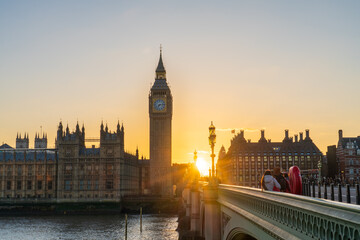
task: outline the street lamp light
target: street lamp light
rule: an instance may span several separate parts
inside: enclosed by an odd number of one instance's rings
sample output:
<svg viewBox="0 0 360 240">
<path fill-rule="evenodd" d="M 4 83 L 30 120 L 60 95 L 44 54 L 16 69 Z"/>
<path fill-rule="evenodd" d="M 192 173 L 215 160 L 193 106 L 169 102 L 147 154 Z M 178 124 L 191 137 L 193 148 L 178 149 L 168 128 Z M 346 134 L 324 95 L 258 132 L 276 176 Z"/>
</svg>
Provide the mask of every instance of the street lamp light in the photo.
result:
<svg viewBox="0 0 360 240">
<path fill-rule="evenodd" d="M 209 144 L 211 147 L 212 152 L 211 156 L 212 160 L 212 169 L 211 173 L 212 177 L 215 177 L 215 173 L 214 160 L 215 156 L 214 152 L 214 148 L 216 141 L 215 126 L 214 126 L 212 121 L 211 120 L 211 124 L 209 128 Z"/>
</svg>

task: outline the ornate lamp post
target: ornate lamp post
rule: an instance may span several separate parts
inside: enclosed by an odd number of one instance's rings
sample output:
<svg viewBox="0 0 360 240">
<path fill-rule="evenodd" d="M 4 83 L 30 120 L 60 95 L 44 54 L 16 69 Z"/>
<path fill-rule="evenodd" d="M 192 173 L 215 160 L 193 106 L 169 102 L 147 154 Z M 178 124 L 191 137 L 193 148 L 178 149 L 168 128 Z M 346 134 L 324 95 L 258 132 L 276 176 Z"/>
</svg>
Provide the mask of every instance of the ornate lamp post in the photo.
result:
<svg viewBox="0 0 360 240">
<path fill-rule="evenodd" d="M 215 156 L 214 151 L 214 147 L 216 142 L 215 125 L 214 127 L 213 122 L 211 122 L 211 124 L 209 128 L 209 143 L 211 147 L 212 152 L 211 156 L 212 160 L 212 171 L 211 173 L 212 177 L 215 177 L 215 173 L 214 160 Z"/>
<path fill-rule="evenodd" d="M 194 156 L 194 163 L 196 167 L 197 159 L 197 152 L 195 149 Z"/>
<path fill-rule="evenodd" d="M 318 163 L 318 180 L 320 184 L 322 179 L 321 175 L 322 165 L 322 160 L 320 156 L 320 159 Z"/>
</svg>

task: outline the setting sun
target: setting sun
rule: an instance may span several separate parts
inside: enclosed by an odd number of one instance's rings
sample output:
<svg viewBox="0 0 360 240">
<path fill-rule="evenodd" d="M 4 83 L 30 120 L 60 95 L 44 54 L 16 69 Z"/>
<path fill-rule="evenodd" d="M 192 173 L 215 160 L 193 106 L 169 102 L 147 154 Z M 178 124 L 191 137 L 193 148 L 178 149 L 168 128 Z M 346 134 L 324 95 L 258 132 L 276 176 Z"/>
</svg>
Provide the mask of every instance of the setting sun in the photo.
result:
<svg viewBox="0 0 360 240">
<path fill-rule="evenodd" d="M 208 162 L 203 158 L 198 158 L 196 164 L 197 167 L 202 177 L 203 176 L 208 176 L 208 171 L 210 167 L 210 163 Z"/>
</svg>

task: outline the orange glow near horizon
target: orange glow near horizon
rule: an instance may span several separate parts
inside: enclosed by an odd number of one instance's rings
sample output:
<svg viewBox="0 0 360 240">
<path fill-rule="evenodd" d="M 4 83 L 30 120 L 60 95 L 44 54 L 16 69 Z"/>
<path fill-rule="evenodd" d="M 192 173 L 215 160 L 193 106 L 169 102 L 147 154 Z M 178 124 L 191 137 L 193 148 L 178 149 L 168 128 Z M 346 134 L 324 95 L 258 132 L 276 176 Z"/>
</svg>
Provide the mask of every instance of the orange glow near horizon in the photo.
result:
<svg viewBox="0 0 360 240">
<path fill-rule="evenodd" d="M 194 148 L 198 151 L 198 167 L 202 175 L 207 175 L 211 164 L 208 128 L 212 120 L 216 129 L 217 141 L 215 146 L 216 162 L 222 145 L 228 150 L 234 136 L 230 131 L 244 129 L 246 141 L 257 142 L 260 138 L 260 129 L 266 129 L 265 138 L 280 143 L 284 137 L 284 130 L 288 129 L 291 137 L 310 128 L 310 137 L 319 149 L 326 155 L 327 146 L 338 144 L 338 130 L 342 129 L 345 137 L 360 136 L 360 111 L 354 111 L 355 104 L 359 102 L 360 76 L 360 51 L 359 38 L 360 26 L 359 1 L 344 4 L 340 1 L 324 5 L 322 1 L 295 2 L 269 1 L 233 1 L 227 5 L 215 0 L 211 5 L 196 1 L 169 2 L 137 1 L 113 1 L 109 5 L 95 0 L 90 4 L 82 0 L 75 3 L 68 1 L 43 1 L 39 6 L 29 1 L 22 1 L 21 7 L 16 1 L 2 1 L 0 9 L 0 53 L 0 97 L 1 107 L 0 130 L 0 145 L 6 143 L 15 148 L 16 133 L 28 133 L 31 147 L 33 147 L 35 133 L 47 133 L 49 149 L 55 147 L 56 132 L 60 120 L 74 132 L 77 120 L 85 125 L 85 138 L 100 138 L 100 125 L 103 121 L 113 133 L 119 120 L 125 126 L 125 151 L 134 155 L 138 147 L 140 157 L 149 158 L 149 91 L 153 83 L 160 53 L 159 44 L 163 44 L 162 58 L 173 99 L 173 107 L 171 151 L 172 163 L 192 163 Z M 99 146 L 97 142 L 87 142 L 86 147 Z"/>
</svg>

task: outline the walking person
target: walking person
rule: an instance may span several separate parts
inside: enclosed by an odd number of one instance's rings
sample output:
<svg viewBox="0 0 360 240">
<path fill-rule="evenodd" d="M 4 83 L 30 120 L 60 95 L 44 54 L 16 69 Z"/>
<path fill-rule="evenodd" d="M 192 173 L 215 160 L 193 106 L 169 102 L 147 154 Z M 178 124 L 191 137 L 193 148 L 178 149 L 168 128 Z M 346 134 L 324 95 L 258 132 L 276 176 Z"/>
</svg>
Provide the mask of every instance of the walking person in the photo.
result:
<svg viewBox="0 0 360 240">
<path fill-rule="evenodd" d="M 299 167 L 297 166 L 293 166 L 289 169 L 289 173 L 290 185 L 291 193 L 299 195 L 302 195 L 302 180 Z"/>
<path fill-rule="evenodd" d="M 290 188 L 287 184 L 287 181 L 286 180 L 282 175 L 279 167 L 275 167 L 273 170 L 273 177 L 277 180 L 281 187 L 279 190 L 279 191 L 284 192 L 290 192 Z"/>
<path fill-rule="evenodd" d="M 274 191 L 276 191 L 276 189 L 280 189 L 281 187 L 277 180 L 271 175 L 271 171 L 267 169 L 262 177 L 261 182 L 261 186 L 263 190 Z"/>
</svg>

